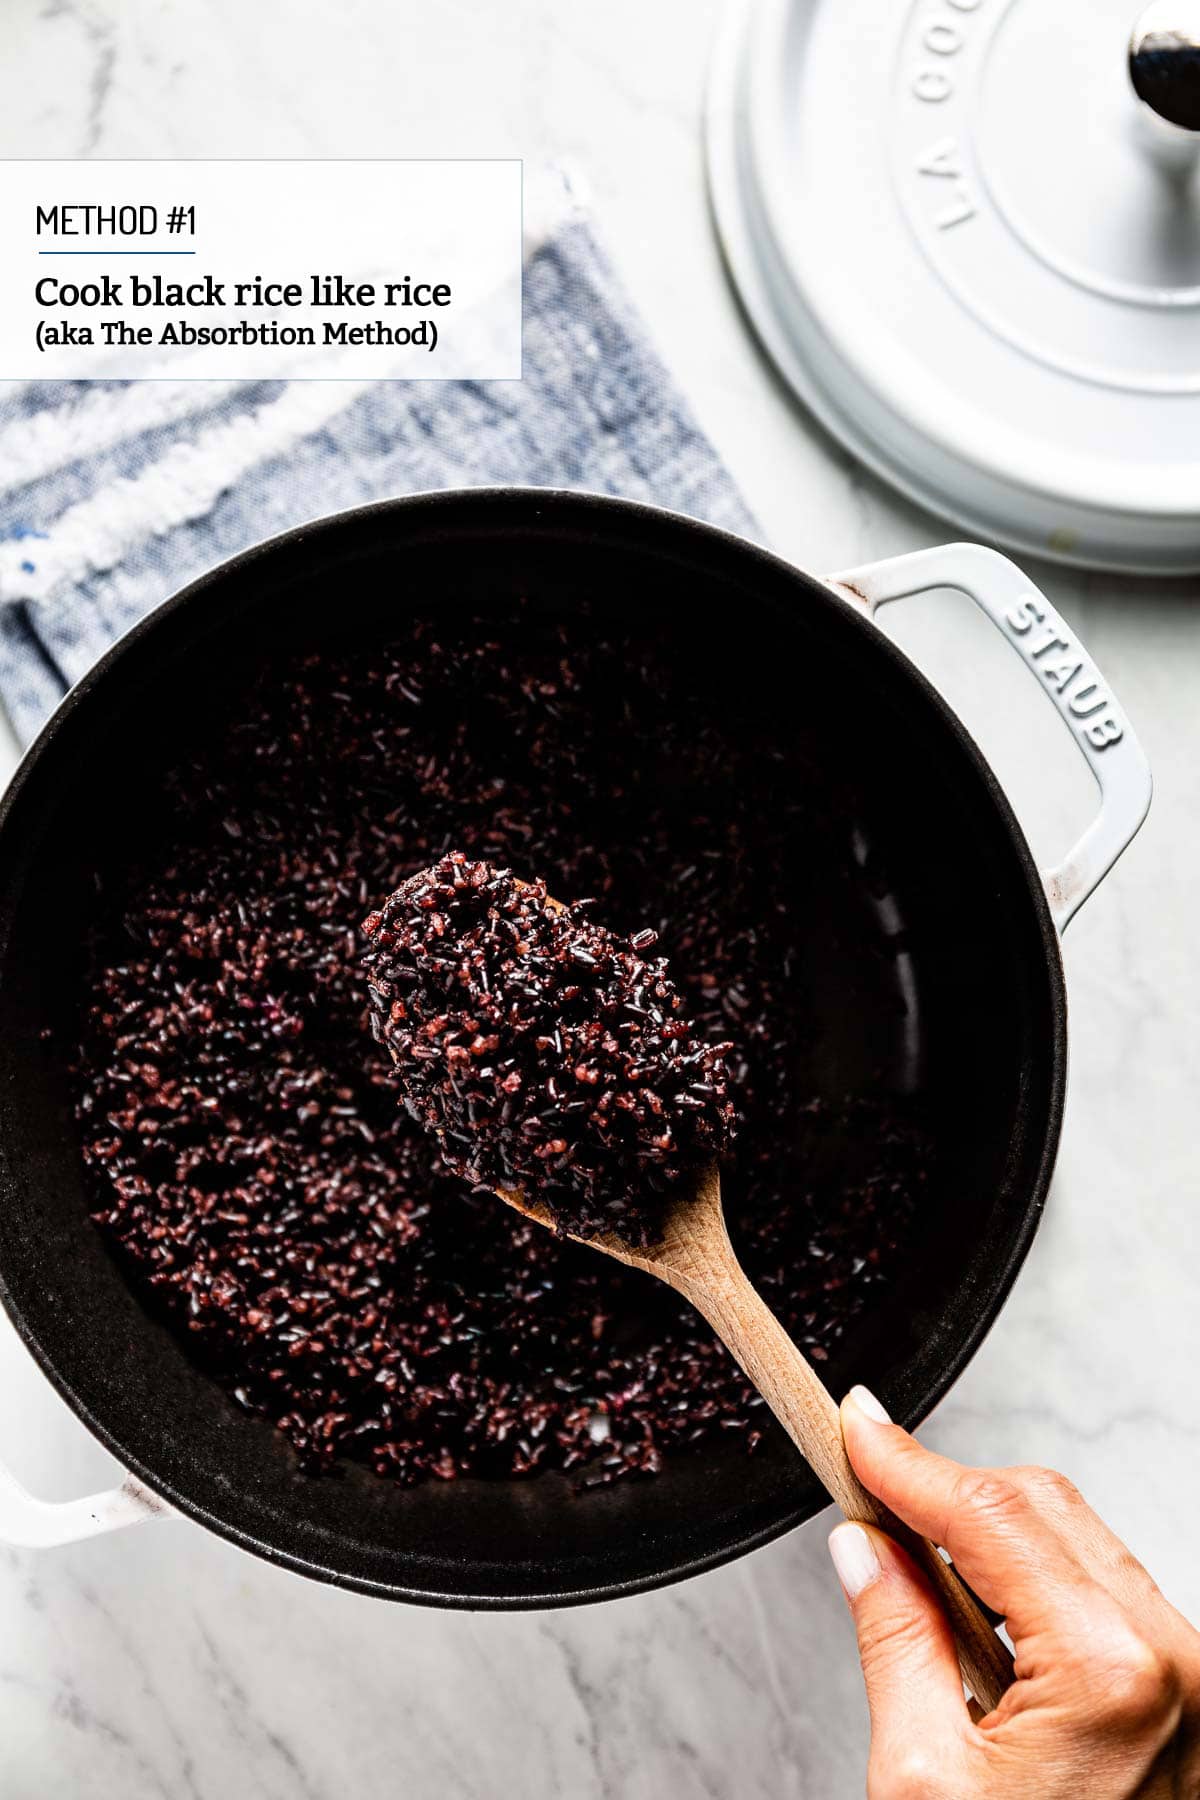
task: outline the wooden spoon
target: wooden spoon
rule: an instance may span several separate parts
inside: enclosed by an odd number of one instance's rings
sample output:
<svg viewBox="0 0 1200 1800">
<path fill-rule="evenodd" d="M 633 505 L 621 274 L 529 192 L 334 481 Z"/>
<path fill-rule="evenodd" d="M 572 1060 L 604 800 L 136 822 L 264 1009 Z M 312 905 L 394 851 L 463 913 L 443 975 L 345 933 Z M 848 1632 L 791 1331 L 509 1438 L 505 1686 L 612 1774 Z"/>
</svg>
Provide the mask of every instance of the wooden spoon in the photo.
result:
<svg viewBox="0 0 1200 1800">
<path fill-rule="evenodd" d="M 974 1596 L 932 1543 L 916 1535 L 862 1486 L 847 1459 L 837 1403 L 745 1275 L 733 1251 L 724 1220 L 718 1170 L 707 1168 L 692 1187 L 668 1208 L 660 1242 L 645 1248 L 635 1247 L 614 1233 L 574 1240 L 661 1279 L 684 1296 L 702 1314 L 760 1392 L 848 1520 L 872 1523 L 903 1545 L 934 1587 L 954 1631 L 964 1682 L 986 1713 L 1014 1681 L 1013 1659 Z M 548 1208 L 516 1191 L 497 1189 L 499 1197 L 529 1218 L 553 1230 L 558 1229 Z"/>
<path fill-rule="evenodd" d="M 874 1524 L 902 1545 L 924 1572 L 939 1597 L 953 1629 L 964 1681 L 984 1712 L 991 1711 L 1014 1679 L 1013 1659 L 976 1599 L 934 1545 L 911 1531 L 859 1483 L 845 1452 L 837 1403 L 744 1274 L 733 1251 L 724 1220 L 718 1171 L 714 1164 L 666 1209 L 660 1241 L 648 1248 L 635 1247 L 613 1232 L 588 1238 L 565 1234 L 626 1264 L 660 1278 L 683 1295 L 703 1315 L 765 1399 L 847 1519 Z M 496 1189 L 498 1196 L 525 1216 L 552 1230 L 559 1229 L 548 1209 L 519 1190 Z M 556 914 L 570 910 L 560 901 L 546 894 L 545 905 Z"/>
</svg>

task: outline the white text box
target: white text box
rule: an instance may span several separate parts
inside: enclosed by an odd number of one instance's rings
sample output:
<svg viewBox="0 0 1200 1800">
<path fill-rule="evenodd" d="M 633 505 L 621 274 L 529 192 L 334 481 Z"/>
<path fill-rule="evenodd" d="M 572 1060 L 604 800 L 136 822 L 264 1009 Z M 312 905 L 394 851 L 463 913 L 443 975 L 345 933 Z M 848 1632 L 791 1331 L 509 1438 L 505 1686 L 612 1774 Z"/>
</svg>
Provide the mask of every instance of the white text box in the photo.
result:
<svg viewBox="0 0 1200 1800">
<path fill-rule="evenodd" d="M 0 180 L 0 379 L 268 378 L 517 379 L 521 371 L 521 165 L 514 161 L 53 161 L 6 161 Z"/>
</svg>

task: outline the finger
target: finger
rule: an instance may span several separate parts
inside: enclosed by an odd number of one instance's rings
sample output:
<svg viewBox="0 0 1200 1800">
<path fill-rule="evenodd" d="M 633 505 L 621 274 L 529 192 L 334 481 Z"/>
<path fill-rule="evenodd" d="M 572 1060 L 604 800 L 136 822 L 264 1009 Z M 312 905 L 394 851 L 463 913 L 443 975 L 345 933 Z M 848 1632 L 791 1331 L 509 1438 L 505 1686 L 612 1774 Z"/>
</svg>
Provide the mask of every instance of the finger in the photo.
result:
<svg viewBox="0 0 1200 1800">
<path fill-rule="evenodd" d="M 1033 1503 L 1069 1542 L 1084 1568 L 1142 1632 L 1151 1635 L 1162 1650 L 1172 1657 L 1197 1693 L 1196 1713 L 1200 1717 L 1200 1636 L 1185 1616 L 1168 1600 L 1150 1574 L 1117 1535 L 1094 1512 L 1071 1482 L 1054 1470 L 1026 1466 L 1011 1472 L 1031 1496 Z"/>
<path fill-rule="evenodd" d="M 960 1572 L 986 1602 L 1005 1612 L 1017 1650 L 1017 1681 L 995 1713 L 978 1723 L 978 1740 L 1011 1728 L 1022 1715 L 1049 1711 L 1059 1720 L 1064 1749 L 1103 1728 L 1134 1787 L 1178 1725 L 1187 1686 L 1180 1673 L 1189 1665 L 1167 1633 L 1119 1599 L 1076 1552 L 1067 1520 L 1086 1509 L 1060 1477 L 1024 1470 L 972 1470 L 922 1449 L 908 1434 L 891 1424 L 873 1396 L 859 1388 L 843 1407 L 843 1432 L 849 1457 L 864 1484 L 916 1531 L 949 1549 Z M 1111 1553 L 1101 1534 L 1091 1531 L 1083 1534 L 1082 1555 L 1091 1559 Z"/>
<path fill-rule="evenodd" d="M 910 1527 L 948 1550 L 961 1574 L 985 1603 L 1003 1613 L 1014 1632 L 1029 1634 L 1055 1621 L 1062 1627 L 1085 1630 L 1093 1582 L 1062 1533 L 1043 1516 L 1012 1472 L 972 1469 L 929 1451 L 891 1421 L 867 1390 L 857 1387 L 842 1406 L 842 1425 L 847 1451 L 860 1480 Z"/>
<path fill-rule="evenodd" d="M 870 1713 L 872 1765 L 894 1777 L 899 1766 L 913 1779 L 912 1791 L 937 1792 L 953 1765 L 964 1757 L 969 1720 L 953 1637 L 929 1585 L 904 1552 L 882 1533 L 862 1524 L 846 1523 L 836 1527 L 829 1537 L 830 1551 L 854 1621 Z M 922 1787 L 916 1778 L 922 1772 L 913 1766 L 914 1754 L 928 1759 L 928 1771 L 938 1779 Z"/>
<path fill-rule="evenodd" d="M 1192 1629 L 1162 1593 L 1150 1574 L 1106 1523 L 1092 1509 L 1071 1481 L 1056 1471 L 1038 1467 L 1020 1467 L 1009 1472 L 1030 1496 L 1034 1505 L 1069 1544 L 1082 1566 L 1116 1601 L 1144 1622 L 1151 1616 L 1174 1638 L 1182 1630 L 1194 1637 Z"/>
</svg>

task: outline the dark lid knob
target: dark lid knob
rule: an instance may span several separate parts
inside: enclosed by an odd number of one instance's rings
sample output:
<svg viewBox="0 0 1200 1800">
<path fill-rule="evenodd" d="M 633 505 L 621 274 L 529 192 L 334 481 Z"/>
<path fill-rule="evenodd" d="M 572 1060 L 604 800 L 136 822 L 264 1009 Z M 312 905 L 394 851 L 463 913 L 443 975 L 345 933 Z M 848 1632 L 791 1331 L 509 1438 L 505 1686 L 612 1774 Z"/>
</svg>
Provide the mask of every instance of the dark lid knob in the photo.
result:
<svg viewBox="0 0 1200 1800">
<path fill-rule="evenodd" d="M 1200 0 L 1155 0 L 1139 18 L 1130 41 L 1129 62 L 1131 79 L 1138 97 L 1160 117 L 1185 130 L 1200 132 Z"/>
</svg>

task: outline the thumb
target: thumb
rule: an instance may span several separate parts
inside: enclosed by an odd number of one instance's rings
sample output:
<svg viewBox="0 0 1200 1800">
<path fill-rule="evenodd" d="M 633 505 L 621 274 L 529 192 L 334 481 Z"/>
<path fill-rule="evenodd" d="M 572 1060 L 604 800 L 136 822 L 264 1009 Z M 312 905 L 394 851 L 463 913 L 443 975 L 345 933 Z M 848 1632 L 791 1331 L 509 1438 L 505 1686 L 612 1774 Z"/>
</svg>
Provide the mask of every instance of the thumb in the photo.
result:
<svg viewBox="0 0 1200 1800">
<path fill-rule="evenodd" d="M 961 1792 L 952 1777 L 955 1766 L 965 1757 L 970 1723 L 953 1636 L 928 1583 L 903 1550 L 873 1527 L 845 1522 L 834 1529 L 829 1538 L 830 1552 L 853 1617 L 870 1710 L 872 1767 L 894 1781 L 901 1771 L 913 1780 L 913 1792 Z M 929 1777 L 924 1787 L 918 1778 L 923 1774 Z"/>
</svg>

